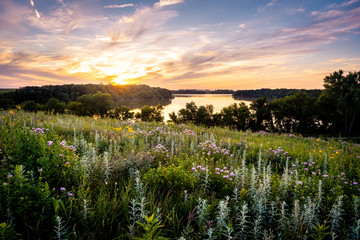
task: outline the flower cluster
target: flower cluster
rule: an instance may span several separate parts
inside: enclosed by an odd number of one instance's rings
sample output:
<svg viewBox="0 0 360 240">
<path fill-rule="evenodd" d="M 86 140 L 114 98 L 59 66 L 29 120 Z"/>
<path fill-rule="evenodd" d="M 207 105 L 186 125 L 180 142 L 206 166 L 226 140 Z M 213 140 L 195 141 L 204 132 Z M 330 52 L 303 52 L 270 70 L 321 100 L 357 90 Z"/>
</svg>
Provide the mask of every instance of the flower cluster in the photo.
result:
<svg viewBox="0 0 360 240">
<path fill-rule="evenodd" d="M 34 133 L 36 134 L 34 135 L 43 135 L 46 133 L 44 132 L 45 130 L 44 128 L 32 128 L 31 132 Z M 49 132 L 49 129 L 46 129 L 47 132 L 48 130 Z"/>
<path fill-rule="evenodd" d="M 216 144 L 209 140 L 206 140 L 206 141 L 199 144 L 199 147 L 201 150 L 202 155 L 205 156 L 223 155 L 227 155 L 231 157 L 233 156 L 228 149 L 224 148 L 223 148 L 216 146 Z"/>
<path fill-rule="evenodd" d="M 76 151 L 77 150 L 73 145 L 67 146 L 66 142 L 64 141 L 63 141 L 59 144 L 66 148 L 71 149 L 69 150 Z"/>
<path fill-rule="evenodd" d="M 155 148 L 154 152 L 159 154 L 160 155 L 164 157 L 169 157 L 169 152 L 163 145 L 159 144 L 155 147 Z"/>
<path fill-rule="evenodd" d="M 289 153 L 285 151 L 284 150 L 282 147 L 277 147 L 279 148 L 274 150 L 271 148 L 269 148 L 269 151 L 273 153 L 273 154 L 278 156 L 282 155 L 286 155 Z"/>
<path fill-rule="evenodd" d="M 195 131 L 187 129 L 185 129 L 181 132 L 184 134 L 189 136 L 189 135 L 193 136 L 197 133 Z"/>
</svg>

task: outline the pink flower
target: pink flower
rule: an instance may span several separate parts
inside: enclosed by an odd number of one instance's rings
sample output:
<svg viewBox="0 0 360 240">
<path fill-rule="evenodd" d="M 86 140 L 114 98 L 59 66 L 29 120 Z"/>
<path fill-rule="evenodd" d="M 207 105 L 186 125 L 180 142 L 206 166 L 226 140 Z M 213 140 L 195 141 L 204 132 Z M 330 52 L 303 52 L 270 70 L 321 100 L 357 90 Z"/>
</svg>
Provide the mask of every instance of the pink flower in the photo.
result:
<svg viewBox="0 0 360 240">
<path fill-rule="evenodd" d="M 233 171 L 232 173 L 231 171 L 230 176 L 233 177 L 234 175 Z"/>
<path fill-rule="evenodd" d="M 62 187 L 59 189 L 62 191 L 66 191 L 66 188 Z"/>
<path fill-rule="evenodd" d="M 223 178 L 228 178 L 229 176 L 228 175 L 224 175 Z"/>
<path fill-rule="evenodd" d="M 192 170 L 196 170 L 195 166 L 194 168 L 193 166 Z"/>
<path fill-rule="evenodd" d="M 219 171 L 220 171 L 220 168 L 217 168 L 214 170 Z"/>
<path fill-rule="evenodd" d="M 303 184 L 302 181 L 298 181 L 297 183 L 298 185 L 302 185 Z"/>
<path fill-rule="evenodd" d="M 53 142 L 54 141 L 48 141 L 48 145 L 51 146 L 52 146 Z"/>
</svg>

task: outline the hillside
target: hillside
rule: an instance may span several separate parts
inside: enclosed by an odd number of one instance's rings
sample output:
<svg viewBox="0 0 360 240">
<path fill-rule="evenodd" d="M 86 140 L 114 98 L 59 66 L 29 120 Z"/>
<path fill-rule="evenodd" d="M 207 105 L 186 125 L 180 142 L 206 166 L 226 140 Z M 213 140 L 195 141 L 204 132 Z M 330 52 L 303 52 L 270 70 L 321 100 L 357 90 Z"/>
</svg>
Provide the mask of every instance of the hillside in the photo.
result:
<svg viewBox="0 0 360 240">
<path fill-rule="evenodd" d="M 48 85 L 40 87 L 26 87 L 18 89 L 17 90 L 0 94 L 0 108 L 9 103 L 15 104 L 19 104 L 25 101 L 33 101 L 37 103 L 43 104 L 47 103 L 50 98 L 55 98 L 63 102 L 75 101 L 79 97 L 85 94 L 93 94 L 99 92 L 107 93 L 111 94 L 114 103 L 114 107 L 125 105 L 131 108 L 138 108 L 144 105 L 169 104 L 172 97 L 171 91 L 161 88 L 156 88 L 145 85 L 126 85 L 120 86 L 97 84 L 87 84 L 83 85 L 75 84 L 71 84 L 67 85 Z"/>
</svg>

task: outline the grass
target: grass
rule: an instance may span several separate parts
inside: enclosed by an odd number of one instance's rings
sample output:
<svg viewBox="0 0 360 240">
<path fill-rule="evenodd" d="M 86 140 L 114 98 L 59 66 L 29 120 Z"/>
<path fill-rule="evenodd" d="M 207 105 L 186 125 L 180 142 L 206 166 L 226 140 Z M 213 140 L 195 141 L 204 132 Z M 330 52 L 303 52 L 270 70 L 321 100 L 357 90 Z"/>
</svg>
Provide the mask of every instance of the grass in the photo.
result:
<svg viewBox="0 0 360 240">
<path fill-rule="evenodd" d="M 306 138 L 292 134 L 284 135 L 234 131 L 220 128 L 206 128 L 189 125 L 171 125 L 136 122 L 122 122 L 112 119 L 99 119 L 66 115 L 52 115 L 28 113 L 19 110 L 0 113 L 0 165 L 0 233 L 10 239 L 146 239 L 150 236 L 155 239 L 357 239 L 360 235 L 360 202 L 359 193 L 360 145 L 333 139 Z"/>
</svg>

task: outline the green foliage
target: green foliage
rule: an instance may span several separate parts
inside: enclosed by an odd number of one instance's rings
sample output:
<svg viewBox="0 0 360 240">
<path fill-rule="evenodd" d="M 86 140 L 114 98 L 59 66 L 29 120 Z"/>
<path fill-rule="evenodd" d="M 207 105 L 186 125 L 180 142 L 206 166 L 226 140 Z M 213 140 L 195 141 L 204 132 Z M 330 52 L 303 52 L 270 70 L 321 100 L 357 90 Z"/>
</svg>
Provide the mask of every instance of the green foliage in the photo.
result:
<svg viewBox="0 0 360 240">
<path fill-rule="evenodd" d="M 180 191 L 184 189 L 193 189 L 196 183 L 195 177 L 188 171 L 181 166 L 176 166 L 172 164 L 166 167 L 160 166 L 157 168 L 153 168 L 148 171 L 144 176 L 144 181 L 154 186 L 161 187 L 165 189 L 172 189 L 175 191 Z"/>
<path fill-rule="evenodd" d="M 12 226 L 4 222 L 2 223 L 0 223 L 0 239 L 3 240 L 8 240 L 19 239 L 20 235 L 15 232 Z"/>
<path fill-rule="evenodd" d="M 161 232 L 160 228 L 164 227 L 164 225 L 161 225 L 161 221 L 160 221 L 154 216 L 154 212 L 151 216 L 145 216 L 146 225 L 142 223 L 138 222 L 135 222 L 143 228 L 145 232 L 142 238 L 134 238 L 132 239 L 139 240 L 165 240 L 169 238 L 162 237 L 160 236 Z"/>
<path fill-rule="evenodd" d="M 329 227 L 330 226 L 325 226 L 325 224 L 318 224 L 318 226 L 317 227 L 313 226 L 313 228 L 315 232 L 315 233 L 310 236 L 312 239 L 317 240 L 322 240 L 326 238 L 326 237 L 330 235 L 329 231 L 328 233 L 327 231 Z"/>
<path fill-rule="evenodd" d="M 162 105 L 158 105 L 154 107 L 146 106 L 145 106 L 141 108 L 140 112 L 136 113 L 135 117 L 145 122 L 154 122 L 152 121 L 158 122 L 162 122 L 164 118 L 162 115 L 162 110 L 164 109 Z"/>
<path fill-rule="evenodd" d="M 97 114 L 103 116 L 112 108 L 113 104 L 113 102 L 111 98 L 111 94 L 99 92 L 95 94 L 89 94 L 83 95 L 76 100 L 81 103 L 82 103 L 83 107 L 83 110 L 85 114 L 86 115 L 93 116 L 91 115 Z"/>
</svg>

